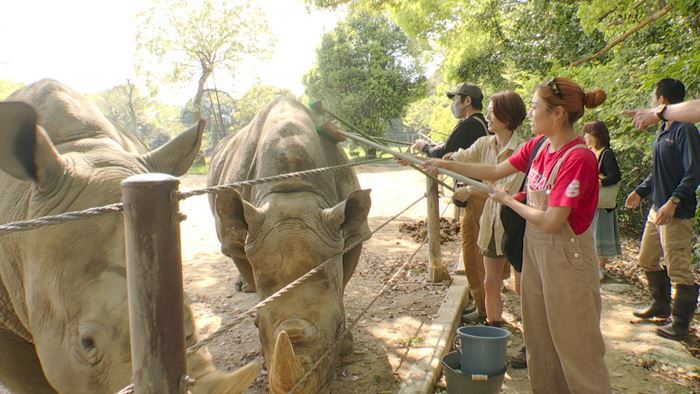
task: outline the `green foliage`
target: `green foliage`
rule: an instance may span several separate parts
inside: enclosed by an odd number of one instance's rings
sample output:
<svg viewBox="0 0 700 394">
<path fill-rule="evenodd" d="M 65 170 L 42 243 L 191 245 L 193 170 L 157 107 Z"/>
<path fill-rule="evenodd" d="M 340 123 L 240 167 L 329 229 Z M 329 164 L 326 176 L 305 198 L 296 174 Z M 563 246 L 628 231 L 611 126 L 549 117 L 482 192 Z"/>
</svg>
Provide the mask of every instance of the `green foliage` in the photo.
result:
<svg viewBox="0 0 700 394">
<path fill-rule="evenodd" d="M 700 93 L 700 3 L 696 0 L 588 0 L 580 2 L 544 0 L 487 0 L 476 2 L 465 2 L 457 0 L 306 0 L 317 7 L 337 7 L 344 4 L 382 14 L 389 13 L 394 21 L 423 49 L 425 58 L 441 59 L 436 75 L 445 76 L 435 82 L 434 117 L 441 112 L 438 86 L 463 81 L 479 83 L 486 94 L 505 89 L 515 89 L 528 102 L 536 86 L 555 75 L 570 77 L 587 89 L 598 87 L 607 91 L 608 100 L 596 110 L 588 110 L 579 127 L 586 121 L 596 119 L 605 121 L 612 133 L 612 146 L 616 150 L 623 173 L 623 184 L 618 205 L 622 205 L 625 197 L 650 170 L 653 133 L 633 129 L 630 120 L 622 115 L 622 111 L 647 106 L 654 86 L 661 78 L 672 77 L 685 82 L 688 98 L 698 97 Z M 640 231 L 645 217 L 644 213 L 620 209 L 620 216 L 624 227 Z M 612 48 L 577 66 L 570 66 L 575 61 L 588 58 L 613 43 Z M 642 23 L 654 15 L 659 17 L 642 27 Z M 671 6 L 669 13 L 664 13 L 667 3 Z M 440 122 L 432 121 L 433 131 Z"/>
<path fill-rule="evenodd" d="M 4 80 L 0 80 L 0 100 L 4 100 L 6 98 L 15 91 L 24 86 L 24 84 L 17 82 Z"/>
<path fill-rule="evenodd" d="M 239 99 L 235 103 L 236 112 L 232 114 L 232 122 L 229 130 L 235 131 L 247 125 L 264 106 L 275 99 L 282 96 L 286 97 L 295 98 L 293 93 L 287 89 L 282 89 L 267 85 L 255 85 L 250 89 Z"/>
<path fill-rule="evenodd" d="M 362 13 L 355 13 L 337 26 L 335 30 L 324 35 L 321 45 L 317 52 L 316 64 L 304 78 L 304 83 L 307 89 L 307 95 L 313 99 L 322 99 L 325 107 L 368 133 L 378 136 L 384 133 L 390 119 L 403 117 L 408 104 L 424 95 L 426 85 L 421 68 L 417 63 L 407 37 L 397 26 L 382 16 L 374 16 Z"/>
<path fill-rule="evenodd" d="M 87 94 L 88 99 L 92 100 L 114 126 L 121 130 L 132 132 L 139 136 L 150 149 L 161 145 L 177 134 L 183 131 L 185 127 L 179 120 L 180 107 L 159 103 L 143 96 L 137 87 L 128 81 L 123 85 L 119 85 L 107 90 L 93 94 Z"/>
</svg>

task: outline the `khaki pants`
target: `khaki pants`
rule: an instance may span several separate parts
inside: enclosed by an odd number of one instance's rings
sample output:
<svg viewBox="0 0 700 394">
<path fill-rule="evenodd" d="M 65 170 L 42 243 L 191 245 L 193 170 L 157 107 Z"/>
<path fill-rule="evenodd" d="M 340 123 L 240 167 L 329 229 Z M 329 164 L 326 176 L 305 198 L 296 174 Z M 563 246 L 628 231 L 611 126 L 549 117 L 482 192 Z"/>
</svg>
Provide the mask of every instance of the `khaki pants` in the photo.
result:
<svg viewBox="0 0 700 394">
<path fill-rule="evenodd" d="M 673 284 L 694 285 L 694 280 L 692 269 L 692 249 L 693 219 L 672 219 L 669 224 L 659 226 L 654 223 L 656 212 L 652 207 L 649 213 L 643 235 L 639 255 L 639 265 L 646 271 L 658 271 L 662 270 L 659 260 L 663 255 L 669 276 Z"/>
<path fill-rule="evenodd" d="M 473 195 L 469 198 L 467 206 L 463 208 L 464 211 L 460 223 L 462 247 L 462 255 L 470 292 L 474 299 L 478 314 L 482 316 L 486 316 L 484 283 L 485 273 L 483 258 L 477 245 L 479 230 L 479 223 L 485 202 L 485 198 Z"/>
<path fill-rule="evenodd" d="M 558 234 L 547 233 L 528 223 L 526 228 L 522 277 L 522 312 L 530 381 L 533 393 L 610 393 L 611 389 L 607 370 L 604 360 L 605 347 L 600 328 L 601 303 L 596 257 L 591 228 L 577 237 L 567 222 Z"/>
</svg>

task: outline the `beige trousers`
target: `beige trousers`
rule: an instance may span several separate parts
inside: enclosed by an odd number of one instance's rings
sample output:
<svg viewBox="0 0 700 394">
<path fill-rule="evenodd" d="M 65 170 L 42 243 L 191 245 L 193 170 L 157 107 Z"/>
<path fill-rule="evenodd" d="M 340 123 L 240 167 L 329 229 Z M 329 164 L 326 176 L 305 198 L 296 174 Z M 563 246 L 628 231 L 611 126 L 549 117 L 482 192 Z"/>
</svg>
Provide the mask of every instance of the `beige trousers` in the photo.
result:
<svg viewBox="0 0 700 394">
<path fill-rule="evenodd" d="M 479 316 L 486 316 L 484 283 L 485 273 L 483 258 L 477 245 L 479 230 L 480 228 L 479 223 L 485 202 L 485 198 L 473 195 L 469 198 L 467 206 L 463 208 L 463 212 L 460 223 L 462 254 L 465 271 L 467 278 L 470 292 L 474 300 Z"/>
<path fill-rule="evenodd" d="M 567 222 L 558 234 L 547 233 L 528 223 L 526 227 L 522 281 L 522 311 L 530 380 L 533 393 L 611 393 L 608 371 L 604 361 L 605 346 L 600 328 L 601 301 L 593 236 L 590 228 L 581 235 L 576 236 Z"/>
<path fill-rule="evenodd" d="M 652 207 L 649 213 L 641 243 L 639 257 L 639 265 L 646 271 L 661 271 L 660 259 L 663 255 L 669 276 L 673 284 L 691 285 L 695 284 L 692 269 L 692 249 L 693 219 L 672 219 L 669 224 L 659 226 L 654 223 L 656 212 Z"/>
</svg>

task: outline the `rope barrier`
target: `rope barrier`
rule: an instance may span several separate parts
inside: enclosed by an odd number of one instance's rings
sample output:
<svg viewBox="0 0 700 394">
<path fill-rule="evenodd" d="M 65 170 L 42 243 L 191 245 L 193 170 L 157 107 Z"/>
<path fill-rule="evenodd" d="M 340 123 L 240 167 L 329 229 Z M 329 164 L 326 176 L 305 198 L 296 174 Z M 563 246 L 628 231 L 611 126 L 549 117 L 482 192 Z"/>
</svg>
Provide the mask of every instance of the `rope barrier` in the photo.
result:
<svg viewBox="0 0 700 394">
<path fill-rule="evenodd" d="M 253 314 L 256 311 L 281 297 L 288 292 L 306 281 L 314 275 L 323 269 L 336 257 L 346 253 L 372 237 L 377 232 L 421 201 L 426 197 L 423 195 L 407 207 L 389 219 L 372 231 L 366 236 L 354 242 L 350 245 L 321 264 L 300 277 L 247 310 L 235 317 L 233 321 L 222 326 L 208 337 L 200 341 L 187 349 L 188 354 L 194 352 L 205 346 L 225 333 L 238 324 L 246 317 Z"/>
<path fill-rule="evenodd" d="M 91 208 L 81 211 L 68 212 L 51 216 L 46 216 L 24 221 L 13 222 L 0 225 L 0 236 L 15 232 L 26 231 L 45 226 L 54 225 L 70 221 L 80 220 L 86 218 L 103 215 L 109 213 L 119 212 L 123 210 L 123 203 L 114 203 L 106 206 Z"/>
<path fill-rule="evenodd" d="M 368 305 L 366 305 L 349 326 L 345 328 L 343 332 L 338 337 L 334 343 L 326 350 L 312 366 L 288 392 L 287 394 L 295 392 L 311 374 L 340 342 L 356 325 L 364 315 L 384 293 L 389 287 L 399 276 L 427 242 L 428 238 L 426 237 L 407 260 L 392 276 L 384 285 Z M 443 216 L 447 209 L 451 205 L 451 201 L 448 203 L 440 216 Z"/>
<path fill-rule="evenodd" d="M 225 191 L 247 186 L 251 186 L 266 183 L 285 180 L 300 176 L 313 175 L 325 172 L 333 171 L 344 168 L 389 160 L 392 158 L 379 158 L 377 159 L 365 160 L 338 165 L 284 174 L 262 178 L 231 183 L 229 184 L 216 186 L 184 192 L 177 193 L 177 197 L 182 200 L 191 197 L 204 194 Z"/>
<path fill-rule="evenodd" d="M 103 215 L 109 213 L 119 212 L 123 210 L 123 203 L 114 203 L 106 206 L 89 208 L 85 210 L 68 212 L 50 216 L 44 216 L 24 221 L 12 222 L 0 225 L 0 236 L 15 232 L 26 231 L 45 226 L 54 225 L 70 221 L 80 220 L 85 218 Z M 345 164 L 285 174 L 253 180 L 239 182 L 202 189 L 194 190 L 177 194 L 179 199 L 185 199 L 194 196 L 209 193 L 234 189 L 238 187 L 254 185 L 289 179 L 298 176 L 311 175 L 329 171 L 334 171 L 342 168 L 374 163 L 390 160 L 392 158 L 378 158 L 378 159 L 355 161 Z"/>
</svg>

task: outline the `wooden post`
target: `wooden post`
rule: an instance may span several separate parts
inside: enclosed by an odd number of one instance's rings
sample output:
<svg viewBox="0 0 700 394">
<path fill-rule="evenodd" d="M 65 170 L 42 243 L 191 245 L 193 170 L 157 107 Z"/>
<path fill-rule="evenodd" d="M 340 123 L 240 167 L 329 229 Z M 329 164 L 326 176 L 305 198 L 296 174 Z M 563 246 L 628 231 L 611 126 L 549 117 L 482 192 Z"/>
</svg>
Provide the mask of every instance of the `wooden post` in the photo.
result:
<svg viewBox="0 0 700 394">
<path fill-rule="evenodd" d="M 127 273 L 132 369 L 135 394 L 181 393 L 180 380 L 186 373 L 186 360 L 183 318 L 183 299 L 178 202 L 173 196 L 179 185 L 179 179 L 165 174 L 142 174 L 126 178 L 122 183 L 127 264 Z"/>
<path fill-rule="evenodd" d="M 430 281 L 434 283 L 443 281 L 449 279 L 449 275 L 446 268 L 441 261 L 441 246 L 440 223 L 438 185 L 437 181 L 430 177 L 426 177 L 427 222 L 427 231 L 429 251 L 429 266 Z"/>
</svg>

